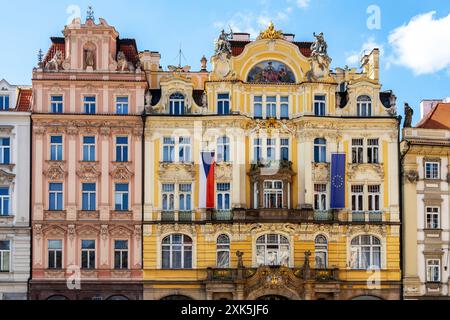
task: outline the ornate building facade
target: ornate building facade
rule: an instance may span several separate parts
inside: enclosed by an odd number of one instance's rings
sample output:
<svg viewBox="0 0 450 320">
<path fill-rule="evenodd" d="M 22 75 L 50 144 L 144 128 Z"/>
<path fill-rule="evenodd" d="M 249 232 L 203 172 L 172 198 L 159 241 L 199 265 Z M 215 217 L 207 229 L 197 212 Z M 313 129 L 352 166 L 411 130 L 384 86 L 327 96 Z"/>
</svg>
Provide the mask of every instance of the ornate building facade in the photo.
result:
<svg viewBox="0 0 450 320">
<path fill-rule="evenodd" d="M 34 299 L 139 299 L 142 295 L 142 247 L 141 243 L 142 231 L 142 149 L 144 97 L 147 85 L 144 73 L 141 69 L 135 39 L 119 39 L 119 33 L 102 18 L 97 24 L 91 11 L 84 23 L 77 18 L 63 30 L 64 37 L 51 38 L 52 44 L 45 57 L 33 71 L 33 102 L 32 199 L 32 240 L 33 248 L 30 296 Z"/>
<path fill-rule="evenodd" d="M 315 42 L 296 42 L 293 35 L 277 31 L 272 24 L 253 42 L 248 34 L 222 33 L 216 43 L 211 72 L 206 71 L 207 59 L 202 58 L 202 71 L 191 73 L 189 67 L 171 66 L 167 72 L 161 70 L 158 53 L 144 52 L 140 57 L 150 90 L 147 96 L 145 134 L 145 150 L 143 256 L 144 299 L 293 299 L 297 300 L 332 299 L 399 299 L 401 290 L 398 143 L 399 120 L 396 116 L 395 97 L 392 92 L 382 92 L 379 80 L 379 52 L 376 48 L 362 59 L 362 72 L 346 68 L 329 71 L 331 62 L 323 34 L 315 35 Z M 213 157 L 213 162 L 204 161 L 207 153 Z"/>
<path fill-rule="evenodd" d="M 30 116 L 31 88 L 11 85 L 3 79 L 0 83 L 0 300 L 27 300 L 28 282 L 30 275 L 30 221 L 29 217 L 30 185 Z"/>
<path fill-rule="evenodd" d="M 404 212 L 404 298 L 409 299 L 449 299 L 449 237 L 450 211 L 449 207 L 450 159 L 450 104 L 436 102 L 424 112 L 421 122 L 415 127 L 411 127 L 412 110 L 408 105 L 406 109 L 407 118 L 403 135 L 402 150 Z"/>
</svg>

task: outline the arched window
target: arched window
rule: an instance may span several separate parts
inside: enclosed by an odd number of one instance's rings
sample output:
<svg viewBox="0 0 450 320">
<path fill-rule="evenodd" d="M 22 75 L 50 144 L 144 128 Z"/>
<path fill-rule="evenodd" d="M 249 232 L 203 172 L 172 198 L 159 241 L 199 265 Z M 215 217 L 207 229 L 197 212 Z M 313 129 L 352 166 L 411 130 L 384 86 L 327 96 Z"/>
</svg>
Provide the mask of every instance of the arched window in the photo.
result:
<svg viewBox="0 0 450 320">
<path fill-rule="evenodd" d="M 175 93 L 170 96 L 169 100 L 170 108 L 170 115 L 184 115 L 185 113 L 185 96 L 180 93 Z"/>
<path fill-rule="evenodd" d="M 172 296 L 168 296 L 161 299 L 163 301 L 192 301 L 193 299 L 189 297 L 180 295 L 170 295 Z"/>
<path fill-rule="evenodd" d="M 377 269 L 381 269 L 381 243 L 380 239 L 374 236 L 367 235 L 363 235 L 355 238 L 351 241 L 351 259 L 350 264 L 352 269 L 359 270 Z"/>
<path fill-rule="evenodd" d="M 229 268 L 230 266 L 230 238 L 226 235 L 223 234 L 218 237 L 217 242 L 217 267 L 220 268 Z"/>
<path fill-rule="evenodd" d="M 328 268 L 328 241 L 326 237 L 322 235 L 318 235 L 315 240 L 315 268 L 318 269 L 324 269 Z"/>
<path fill-rule="evenodd" d="M 217 142 L 217 162 L 223 162 L 227 163 L 230 162 L 230 140 L 228 137 L 224 136 L 225 137 L 220 137 Z"/>
<path fill-rule="evenodd" d="M 258 266 L 289 266 L 290 256 L 290 249 L 289 240 L 284 236 L 276 234 L 268 234 L 258 238 L 256 243 L 257 263 Z"/>
<path fill-rule="evenodd" d="M 370 97 L 365 95 L 363 96 L 358 97 L 357 102 L 357 107 L 358 117 L 371 117 L 372 115 L 372 101 Z"/>
<path fill-rule="evenodd" d="M 192 256 L 193 244 L 192 239 L 188 236 L 180 234 L 175 234 L 167 236 L 163 239 L 162 246 L 162 269 L 192 269 Z"/>
<path fill-rule="evenodd" d="M 326 139 L 322 138 L 316 138 L 314 142 L 314 157 L 315 163 L 325 163 L 327 159 L 327 143 Z"/>
</svg>

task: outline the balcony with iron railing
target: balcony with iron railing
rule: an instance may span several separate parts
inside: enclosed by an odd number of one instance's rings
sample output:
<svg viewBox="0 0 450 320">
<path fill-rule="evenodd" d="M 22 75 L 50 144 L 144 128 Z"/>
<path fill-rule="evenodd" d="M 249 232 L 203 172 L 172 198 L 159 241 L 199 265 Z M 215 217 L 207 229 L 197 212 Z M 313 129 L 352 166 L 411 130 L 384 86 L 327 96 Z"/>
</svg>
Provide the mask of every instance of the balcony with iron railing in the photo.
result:
<svg viewBox="0 0 450 320">
<path fill-rule="evenodd" d="M 383 212 L 381 211 L 354 211 L 350 213 L 351 221 L 351 222 L 366 223 L 379 223 L 383 222 Z"/>
<path fill-rule="evenodd" d="M 193 220 L 193 212 L 191 211 L 162 211 L 161 214 L 161 222 L 180 222 L 185 223 L 192 222 Z"/>
</svg>

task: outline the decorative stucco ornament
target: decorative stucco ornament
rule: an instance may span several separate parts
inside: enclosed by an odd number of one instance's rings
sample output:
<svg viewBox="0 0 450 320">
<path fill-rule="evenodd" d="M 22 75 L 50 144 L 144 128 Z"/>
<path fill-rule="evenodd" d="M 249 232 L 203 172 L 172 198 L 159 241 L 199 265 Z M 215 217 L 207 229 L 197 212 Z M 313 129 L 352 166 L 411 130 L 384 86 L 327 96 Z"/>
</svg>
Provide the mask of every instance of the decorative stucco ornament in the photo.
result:
<svg viewBox="0 0 450 320">
<path fill-rule="evenodd" d="M 323 32 L 319 34 L 313 33 L 316 40 L 311 47 L 311 70 L 307 74 L 308 81 L 316 81 L 326 77 L 329 75 L 329 71 L 332 60 L 328 55 L 328 46 L 324 38 Z"/>
<path fill-rule="evenodd" d="M 232 49 L 230 41 L 233 37 L 233 32 L 230 27 L 230 33 L 226 33 L 223 29 L 215 43 L 215 55 L 211 59 L 212 66 L 213 70 L 213 77 L 219 80 L 227 79 L 234 76 L 234 72 L 232 72 L 231 58 L 232 56 Z"/>
<path fill-rule="evenodd" d="M 261 32 L 258 38 L 256 39 L 261 40 L 269 40 L 284 39 L 284 35 L 282 31 L 280 30 L 276 30 L 274 25 L 271 21 L 267 29 Z"/>
</svg>

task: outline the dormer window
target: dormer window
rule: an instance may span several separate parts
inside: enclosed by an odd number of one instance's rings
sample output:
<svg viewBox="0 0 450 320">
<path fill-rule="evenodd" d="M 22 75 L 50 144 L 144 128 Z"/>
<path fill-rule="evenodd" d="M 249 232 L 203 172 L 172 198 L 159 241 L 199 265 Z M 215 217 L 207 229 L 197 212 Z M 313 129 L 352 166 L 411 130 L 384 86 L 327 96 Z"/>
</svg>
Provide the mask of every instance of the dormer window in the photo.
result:
<svg viewBox="0 0 450 320">
<path fill-rule="evenodd" d="M 0 111 L 9 110 L 10 106 L 10 96 L 8 95 L 0 95 Z"/>
<path fill-rule="evenodd" d="M 185 113 L 185 96 L 180 93 L 176 93 L 171 95 L 169 99 L 170 115 L 184 115 Z"/>
<path fill-rule="evenodd" d="M 368 96 L 359 96 L 357 100 L 357 109 L 358 117 L 371 117 L 372 115 L 372 101 L 370 97 Z"/>
</svg>

